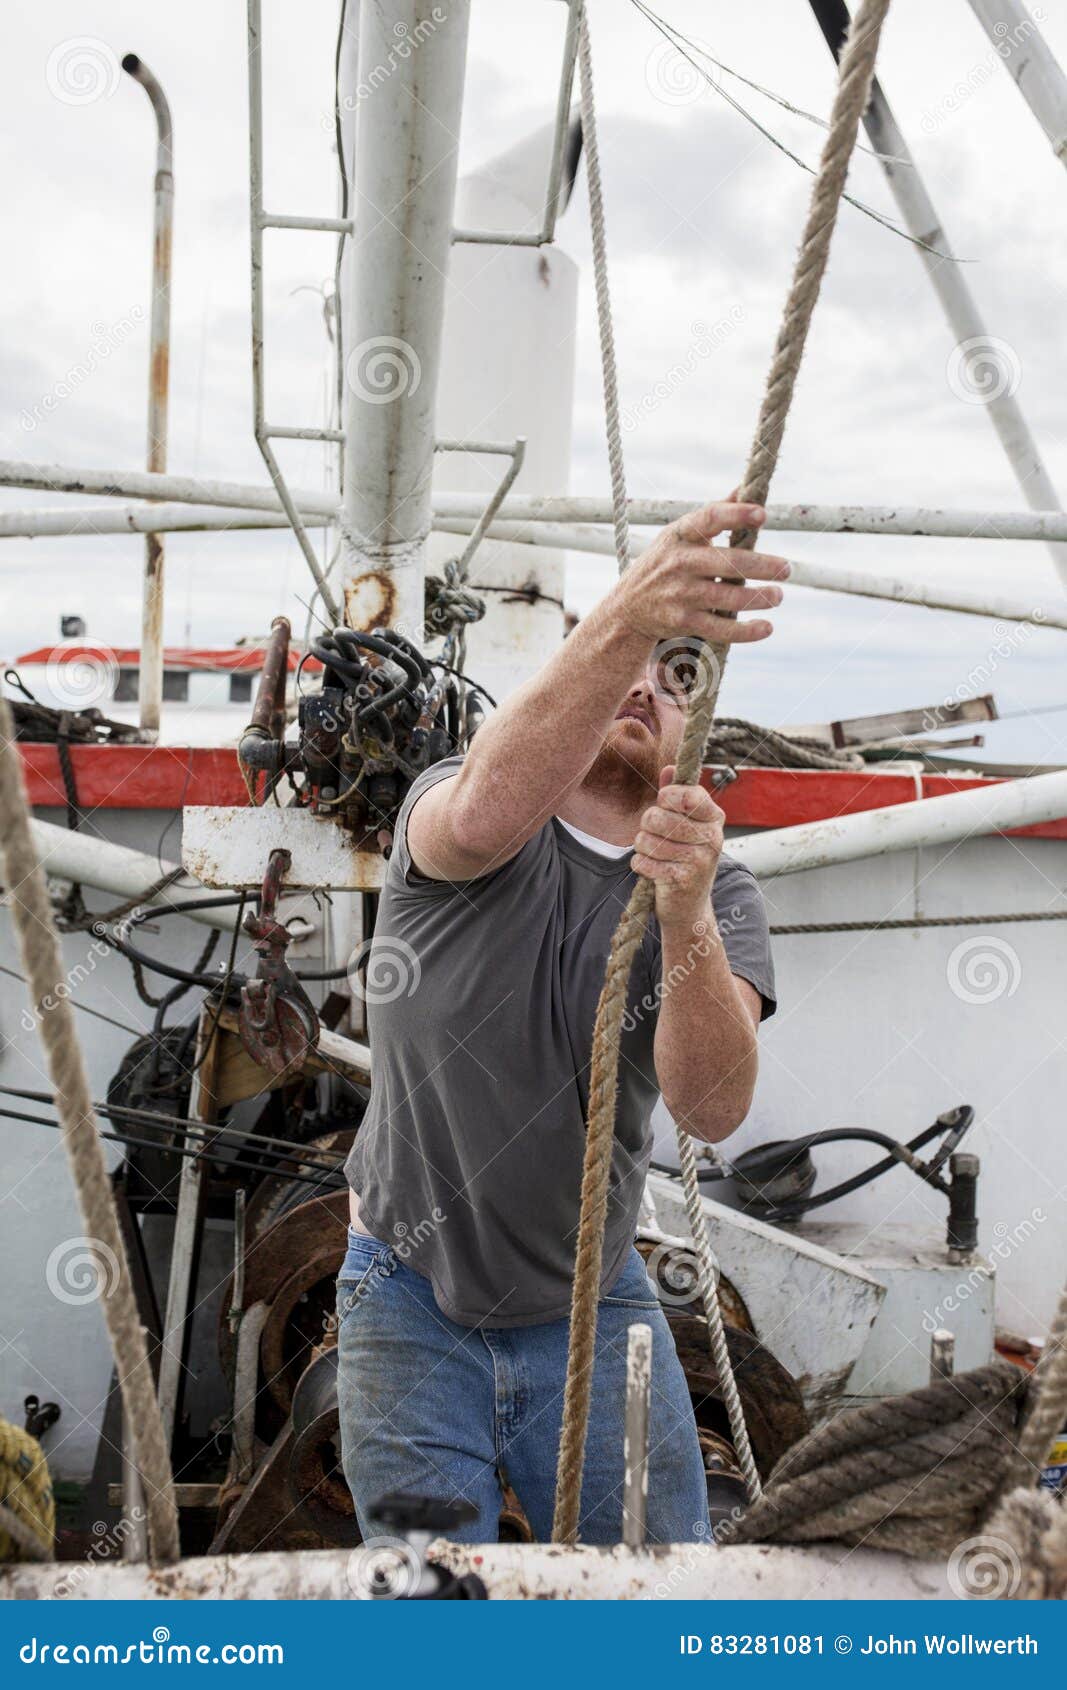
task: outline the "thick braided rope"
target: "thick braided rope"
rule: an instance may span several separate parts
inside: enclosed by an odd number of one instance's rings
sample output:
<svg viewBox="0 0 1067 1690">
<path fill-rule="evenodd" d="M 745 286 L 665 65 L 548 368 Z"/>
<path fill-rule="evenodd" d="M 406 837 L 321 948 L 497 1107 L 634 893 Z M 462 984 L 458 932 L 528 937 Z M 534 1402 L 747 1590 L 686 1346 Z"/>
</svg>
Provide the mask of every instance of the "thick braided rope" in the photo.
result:
<svg viewBox="0 0 1067 1690">
<path fill-rule="evenodd" d="M 112 1346 L 128 1427 L 145 1493 L 151 1551 L 156 1562 L 174 1561 L 180 1556 L 178 1524 L 168 1450 L 110 1184 L 98 1134 L 82 1055 L 68 998 L 60 989 L 65 973 L 43 870 L 34 847 L 11 714 L 6 700 L 0 699 L 0 836 L 8 889 L 25 972 L 47 1060 L 65 1147 L 87 1237 L 98 1263 L 103 1311 Z"/>
<path fill-rule="evenodd" d="M 0 1563 L 21 1559 L 45 1561 L 54 1559 L 55 1519 L 55 1500 L 47 1462 L 39 1442 L 21 1427 L 0 1416 Z"/>
<path fill-rule="evenodd" d="M 835 750 L 809 737 L 787 735 L 742 719 L 720 717 L 714 721 L 705 750 L 704 761 L 724 763 L 742 762 L 767 767 L 862 771 L 866 765 L 861 755 L 843 750 Z"/>
<path fill-rule="evenodd" d="M 1064 1284 L 1044 1352 L 1031 1377 L 1026 1413 L 1020 1430 L 1016 1455 L 1012 1463 L 1007 1487 L 1032 1486 L 1046 1460 L 1051 1443 L 1067 1421 L 1067 1283 Z"/>
<path fill-rule="evenodd" d="M 937 1382 L 918 1391 L 842 1412 L 792 1447 L 779 1462 L 758 1504 L 742 1517 L 719 1528 L 720 1541 L 731 1543 L 838 1540 L 889 1549 L 920 1557 L 950 1550 L 982 1523 L 1010 1461 L 1019 1406 L 1028 1386 L 1025 1376 L 1010 1363 L 997 1362 L 980 1369 Z"/>
<path fill-rule="evenodd" d="M 616 1108 L 620 1032 L 631 968 L 654 903 L 654 887 L 640 878 L 613 938 L 594 1027 L 588 1121 L 571 1314 L 570 1341 L 555 1498 L 553 1541 L 576 1541 L 594 1356 L 603 1241 Z M 890 0 L 862 0 L 841 56 L 838 83 L 827 136 L 740 497 L 742 502 L 765 503 L 814 307 L 825 269 L 835 220 L 859 123 L 869 95 L 879 35 Z M 616 548 L 621 569 L 629 562 L 625 496 L 617 402 L 588 25 L 583 11 L 579 35 L 581 106 L 586 153 L 605 392 L 605 412 L 612 471 Z M 691 785 L 699 776 L 727 650 L 711 644 L 705 648 L 711 682 L 694 690 L 676 765 L 676 781 Z M 755 537 L 751 531 L 734 531 L 730 544 L 751 548 Z M 708 1248 L 703 1225 L 695 1233 L 697 1251 Z M 746 1441 L 742 1416 L 732 1430 Z M 680 1157 L 689 1137 L 679 1128 Z"/>
</svg>

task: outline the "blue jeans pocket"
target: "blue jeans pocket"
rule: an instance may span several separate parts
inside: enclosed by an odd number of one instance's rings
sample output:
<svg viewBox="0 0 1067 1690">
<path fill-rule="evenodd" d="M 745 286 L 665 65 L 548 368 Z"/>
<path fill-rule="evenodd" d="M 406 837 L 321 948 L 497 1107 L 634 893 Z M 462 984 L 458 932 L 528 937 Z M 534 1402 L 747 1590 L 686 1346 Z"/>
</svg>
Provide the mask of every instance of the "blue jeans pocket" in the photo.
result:
<svg viewBox="0 0 1067 1690">
<path fill-rule="evenodd" d="M 396 1260 L 391 1247 L 368 1235 L 358 1234 L 349 1227 L 347 1252 L 337 1282 L 337 1319 L 339 1325 L 364 1297 L 374 1282 L 392 1272 Z"/>
<path fill-rule="evenodd" d="M 660 1308 L 659 1300 L 648 1276 L 644 1262 L 637 1251 L 633 1249 L 610 1294 L 601 1297 L 600 1302 L 607 1307 L 625 1307 L 650 1311 Z"/>
</svg>

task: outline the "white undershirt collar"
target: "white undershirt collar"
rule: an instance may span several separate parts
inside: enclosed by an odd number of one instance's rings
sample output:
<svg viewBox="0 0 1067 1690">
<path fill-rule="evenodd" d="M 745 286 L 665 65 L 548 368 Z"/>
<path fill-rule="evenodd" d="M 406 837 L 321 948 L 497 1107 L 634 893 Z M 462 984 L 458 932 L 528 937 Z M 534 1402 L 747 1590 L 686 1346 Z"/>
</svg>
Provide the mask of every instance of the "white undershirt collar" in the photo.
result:
<svg viewBox="0 0 1067 1690">
<path fill-rule="evenodd" d="M 620 845 L 608 842 L 576 827 L 559 816 L 556 820 L 581 844 L 602 856 L 615 859 L 628 855 L 634 848 L 633 844 Z"/>
</svg>

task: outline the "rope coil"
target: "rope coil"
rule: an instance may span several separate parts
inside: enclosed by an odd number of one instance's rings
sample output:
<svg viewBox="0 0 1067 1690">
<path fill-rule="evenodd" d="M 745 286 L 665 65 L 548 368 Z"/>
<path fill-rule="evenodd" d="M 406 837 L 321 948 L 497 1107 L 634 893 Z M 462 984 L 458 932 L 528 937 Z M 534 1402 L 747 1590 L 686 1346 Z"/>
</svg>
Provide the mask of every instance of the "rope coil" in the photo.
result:
<svg viewBox="0 0 1067 1690">
<path fill-rule="evenodd" d="M 719 1526 L 718 1541 L 730 1544 L 835 1540 L 924 1558 L 947 1553 L 977 1530 L 1010 1465 L 1020 1407 L 1027 1390 L 1027 1377 L 1010 1362 L 1000 1362 L 939 1381 L 920 1390 L 845 1410 L 794 1445 L 776 1465 L 769 1486 L 748 1514 Z"/>
<path fill-rule="evenodd" d="M 0 1417 L 0 1563 L 22 1560 L 47 1561 L 53 1558 L 55 1530 L 55 1501 L 47 1462 L 39 1442 L 22 1428 Z"/>
</svg>

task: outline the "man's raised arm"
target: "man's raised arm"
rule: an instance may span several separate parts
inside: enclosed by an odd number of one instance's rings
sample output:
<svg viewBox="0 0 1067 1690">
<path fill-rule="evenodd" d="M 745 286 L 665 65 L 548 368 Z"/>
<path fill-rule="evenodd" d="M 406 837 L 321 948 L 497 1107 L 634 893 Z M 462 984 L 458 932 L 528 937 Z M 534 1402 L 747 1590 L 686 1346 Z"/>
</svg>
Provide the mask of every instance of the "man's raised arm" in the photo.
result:
<svg viewBox="0 0 1067 1690">
<path fill-rule="evenodd" d="M 505 863 L 543 826 L 592 766 L 627 691 L 640 676 L 658 640 L 693 635 L 714 643 L 749 642 L 766 638 L 772 631 L 769 621 L 732 621 L 720 614 L 773 609 L 782 599 L 778 586 L 745 586 L 745 580 L 770 583 L 786 578 L 789 566 L 781 559 L 709 544 L 716 534 L 763 523 L 761 507 L 723 501 L 687 515 L 663 531 L 544 666 L 483 724 L 457 777 L 437 784 L 420 797 L 409 818 L 407 840 L 415 867 L 430 879 L 471 880 Z"/>
</svg>

